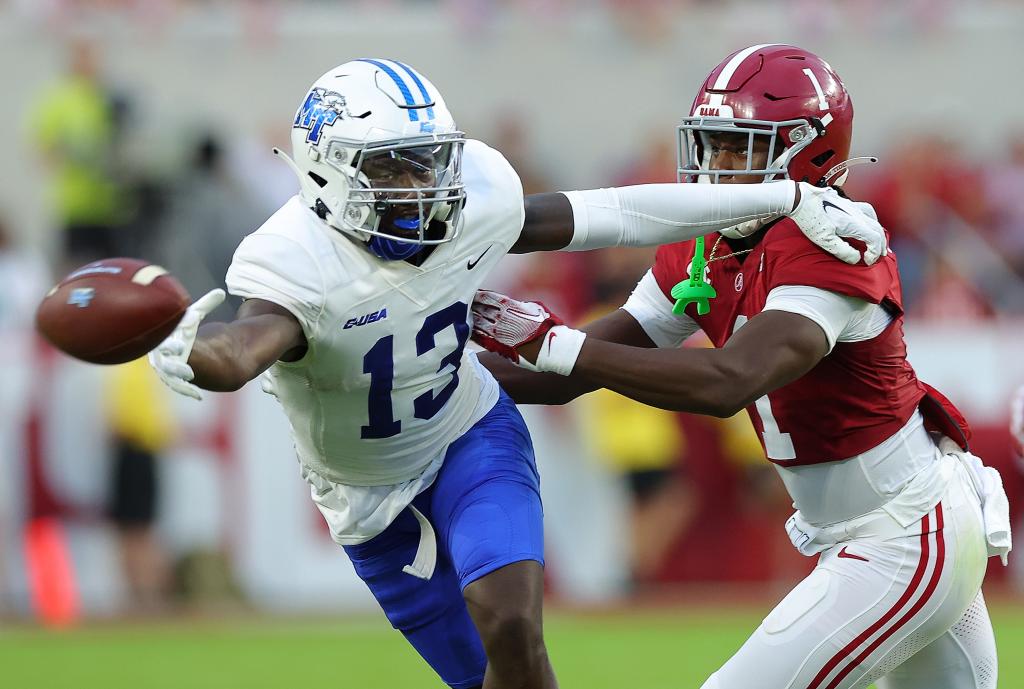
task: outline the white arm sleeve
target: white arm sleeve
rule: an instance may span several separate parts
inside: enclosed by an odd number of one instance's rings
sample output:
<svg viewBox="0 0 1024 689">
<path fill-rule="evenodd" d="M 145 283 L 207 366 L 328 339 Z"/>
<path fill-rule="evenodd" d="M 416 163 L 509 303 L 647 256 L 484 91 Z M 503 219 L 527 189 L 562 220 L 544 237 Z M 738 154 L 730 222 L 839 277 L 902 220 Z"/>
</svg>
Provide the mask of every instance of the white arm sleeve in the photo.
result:
<svg viewBox="0 0 1024 689">
<path fill-rule="evenodd" d="M 837 342 L 851 342 L 871 339 L 883 331 L 893 318 L 882 306 L 831 291 L 803 285 L 786 285 L 773 288 L 767 298 L 763 311 L 777 310 L 800 314 L 812 320 L 820 326 L 827 338 L 830 352 Z"/>
<path fill-rule="evenodd" d="M 649 246 L 679 242 L 752 220 L 766 218 L 792 212 L 797 184 L 791 180 L 753 185 L 674 184 L 654 184 L 592 190 L 563 192 L 572 206 L 574 219 L 574 236 L 563 250 L 572 251 L 614 246 Z"/>
<path fill-rule="evenodd" d="M 323 278 L 318 264 L 309 251 L 298 242 L 282 235 L 270 233 L 255 233 L 246 237 L 236 250 L 226 276 L 226 284 L 231 294 L 247 299 L 253 298 L 269 301 L 286 309 L 296 317 L 308 339 L 312 335 L 325 303 L 325 292 Z"/>
<path fill-rule="evenodd" d="M 673 302 L 668 299 L 661 290 L 652 272 L 649 269 L 639 282 L 622 308 L 636 319 L 645 332 L 659 348 L 674 348 L 679 346 L 689 337 L 700 329 L 696 321 L 686 315 L 676 315 L 672 313 Z"/>
</svg>

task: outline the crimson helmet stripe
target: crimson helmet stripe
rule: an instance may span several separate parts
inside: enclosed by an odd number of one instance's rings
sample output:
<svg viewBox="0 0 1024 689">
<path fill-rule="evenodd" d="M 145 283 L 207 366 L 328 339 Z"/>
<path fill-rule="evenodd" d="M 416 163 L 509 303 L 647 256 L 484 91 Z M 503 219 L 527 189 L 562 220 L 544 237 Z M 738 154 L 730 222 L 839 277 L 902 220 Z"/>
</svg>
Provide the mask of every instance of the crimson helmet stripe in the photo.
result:
<svg viewBox="0 0 1024 689">
<path fill-rule="evenodd" d="M 735 54 L 718 75 L 712 90 L 725 90 L 729 88 L 729 82 L 740 66 L 750 55 L 764 48 L 776 45 L 785 45 L 783 44 L 759 44 L 747 48 Z"/>
</svg>

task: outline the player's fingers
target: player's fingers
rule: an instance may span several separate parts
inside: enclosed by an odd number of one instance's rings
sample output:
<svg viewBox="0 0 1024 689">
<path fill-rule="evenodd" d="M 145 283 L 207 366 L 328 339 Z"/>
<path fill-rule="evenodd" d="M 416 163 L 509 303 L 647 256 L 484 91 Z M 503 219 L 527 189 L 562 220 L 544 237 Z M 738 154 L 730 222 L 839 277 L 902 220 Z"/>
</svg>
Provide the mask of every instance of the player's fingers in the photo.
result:
<svg viewBox="0 0 1024 689">
<path fill-rule="evenodd" d="M 872 257 L 867 263 L 870 265 L 877 261 L 881 256 L 886 256 L 888 249 L 888 240 L 884 228 L 877 221 L 874 215 L 873 208 L 872 213 L 869 215 L 870 221 L 867 226 L 868 232 L 870 239 L 864 240 Z"/>
<path fill-rule="evenodd" d="M 500 312 L 488 311 L 486 312 L 473 312 L 472 317 L 472 321 L 474 326 L 485 330 L 492 331 L 500 319 Z"/>
<path fill-rule="evenodd" d="M 863 259 L 867 265 L 873 265 L 883 254 L 886 244 L 886 239 L 882 227 L 864 216 L 862 223 L 851 223 L 837 232 L 838 236 L 856 239 L 864 243 L 865 247 Z"/>
<path fill-rule="evenodd" d="M 184 381 L 189 381 L 192 379 L 196 378 L 196 372 L 190 369 L 192 368 L 188 364 L 180 361 L 169 361 L 171 370 L 175 377 L 179 378 Z"/>
<path fill-rule="evenodd" d="M 481 304 L 496 305 L 502 296 L 500 293 L 489 290 L 482 289 L 477 291 L 474 297 L 474 304 L 479 303 Z"/>
<path fill-rule="evenodd" d="M 479 337 L 495 339 L 495 324 L 493 321 L 481 320 L 475 320 L 473 324 L 472 333 L 472 337 Z"/>
<path fill-rule="evenodd" d="M 161 381 L 175 393 L 196 399 L 201 400 L 202 396 L 198 387 L 167 371 L 166 366 L 167 362 L 156 359 L 154 366 Z"/>
<path fill-rule="evenodd" d="M 872 241 L 865 239 L 866 248 L 864 254 L 864 262 L 868 265 L 872 265 L 878 261 L 881 256 L 884 249 L 884 241 Z"/>
<path fill-rule="evenodd" d="M 852 265 L 858 263 L 861 259 L 861 255 L 859 251 L 844 241 L 837 235 L 828 235 L 820 239 L 819 246 L 831 254 L 844 262 Z"/>
<path fill-rule="evenodd" d="M 196 385 L 179 380 L 175 380 L 174 383 L 169 385 L 174 392 L 200 401 L 202 400 L 202 395 L 200 390 Z"/>
<path fill-rule="evenodd" d="M 507 358 L 513 358 L 513 348 L 502 342 L 491 333 L 477 330 L 473 338 L 476 343 L 487 350 L 501 355 Z"/>
<path fill-rule="evenodd" d="M 472 340 L 478 345 L 488 351 L 494 352 L 499 354 L 503 354 L 502 347 L 492 336 L 485 332 L 475 329 L 474 329 L 471 336 Z"/>
<path fill-rule="evenodd" d="M 164 372 L 175 378 L 187 381 L 191 381 L 194 377 L 194 371 L 188 364 L 172 359 L 162 361 L 161 367 Z"/>
<path fill-rule="evenodd" d="M 189 309 L 201 315 L 199 321 L 219 306 L 226 298 L 226 292 L 222 289 L 218 288 L 212 290 L 196 301 Z"/>
<path fill-rule="evenodd" d="M 472 317 L 474 324 L 488 324 L 493 325 L 499 320 L 500 314 L 497 310 L 491 309 L 484 309 L 482 310 L 474 310 L 472 313 Z"/>
<path fill-rule="evenodd" d="M 870 203 L 861 201 L 856 201 L 852 203 L 859 211 L 873 220 L 876 221 L 878 220 L 876 211 Z"/>
<path fill-rule="evenodd" d="M 492 303 L 474 301 L 471 310 L 475 313 L 496 313 L 500 311 L 500 307 Z"/>
<path fill-rule="evenodd" d="M 173 336 L 164 340 L 157 348 L 160 353 L 172 356 L 179 356 L 185 352 L 185 342 L 179 338 Z"/>
<path fill-rule="evenodd" d="M 482 294 L 478 292 L 472 306 L 473 310 L 479 310 L 492 311 L 496 312 L 501 310 L 504 298 L 496 293 L 490 293 Z"/>
</svg>

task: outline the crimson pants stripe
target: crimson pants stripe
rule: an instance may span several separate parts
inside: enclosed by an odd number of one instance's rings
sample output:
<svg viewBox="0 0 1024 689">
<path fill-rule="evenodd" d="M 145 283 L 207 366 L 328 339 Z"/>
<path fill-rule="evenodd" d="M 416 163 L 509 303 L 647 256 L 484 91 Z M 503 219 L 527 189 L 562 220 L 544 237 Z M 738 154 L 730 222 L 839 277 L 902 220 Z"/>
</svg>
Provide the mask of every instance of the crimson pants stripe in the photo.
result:
<svg viewBox="0 0 1024 689">
<path fill-rule="evenodd" d="M 936 519 L 936 563 L 929 581 L 922 595 L 910 610 L 900 618 L 897 622 L 865 649 L 839 673 L 833 681 L 828 685 L 827 689 L 834 689 L 839 683 L 845 677 L 894 633 L 903 626 L 919 612 L 931 598 L 938 585 L 944 565 L 945 549 L 943 527 L 943 515 L 941 503 L 935 509 Z"/>
<path fill-rule="evenodd" d="M 832 671 L 866 641 L 900 612 L 917 591 L 923 579 L 929 560 L 930 550 L 928 536 L 930 529 L 930 515 L 926 515 L 922 518 L 921 541 L 921 555 L 916 569 L 908 587 L 902 595 L 885 614 L 839 651 L 826 663 L 808 686 L 807 689 L 818 689 Z"/>
</svg>

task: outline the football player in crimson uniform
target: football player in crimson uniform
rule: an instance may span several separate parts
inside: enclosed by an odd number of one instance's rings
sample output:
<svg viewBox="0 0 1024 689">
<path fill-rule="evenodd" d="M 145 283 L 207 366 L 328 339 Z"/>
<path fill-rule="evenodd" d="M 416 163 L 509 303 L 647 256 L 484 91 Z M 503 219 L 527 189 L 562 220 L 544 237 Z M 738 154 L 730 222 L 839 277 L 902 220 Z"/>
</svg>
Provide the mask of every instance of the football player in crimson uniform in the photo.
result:
<svg viewBox="0 0 1024 689">
<path fill-rule="evenodd" d="M 745 407 L 798 510 L 785 526 L 799 552 L 819 557 L 816 568 L 773 610 L 740 650 L 704 684 L 705 689 L 854 689 L 876 682 L 880 689 L 960 689 L 996 687 L 996 650 L 981 587 L 989 554 L 1006 555 L 1010 545 L 1007 505 L 997 473 L 968 452 L 969 428 L 951 403 L 919 380 L 907 360 L 903 336 L 903 306 L 895 255 L 890 254 L 872 266 L 839 264 L 807 241 L 788 219 L 743 223 L 708 238 L 704 252 L 694 240 L 664 246 L 622 309 L 580 331 L 564 326 L 541 305 L 482 291 L 474 303 L 474 338 L 487 348 L 545 376 L 526 372 L 492 356 L 486 362 L 513 399 L 522 403 L 562 403 L 600 386 L 661 408 L 727 417 Z M 757 45 L 732 54 L 711 72 L 679 129 L 681 174 L 690 181 L 732 184 L 785 177 L 823 185 L 842 183 L 848 164 L 853 115 L 850 97 L 835 71 L 815 54 L 787 45 Z M 679 344 L 699 328 L 714 342 L 716 349 L 680 349 Z"/>
<path fill-rule="evenodd" d="M 521 416 L 491 375 L 466 353 L 473 296 L 500 257 L 511 252 L 667 243 L 748 220 L 790 213 L 814 240 L 849 262 L 861 258 L 838 234 L 868 239 L 867 260 L 875 260 L 884 249 L 884 234 L 874 221 L 833 192 L 791 182 L 740 189 L 670 185 L 537 195 L 524 201 L 519 177 L 498 151 L 461 135 L 435 86 L 413 68 L 394 60 L 362 59 L 343 64 L 320 77 L 304 97 L 292 123 L 292 166 L 302 190 L 238 247 L 226 278 L 229 291 L 246 299 L 233 322 L 198 327 L 201 319 L 225 297 L 219 289 L 196 301 L 172 336 L 149 356 L 158 374 L 175 392 L 199 398 L 199 389 L 233 391 L 266 371 L 262 387 L 277 398 L 288 416 L 302 474 L 330 529 L 390 619 L 447 684 L 458 689 L 556 686 L 540 630 L 543 580 L 542 512 L 532 446 Z M 850 214 L 827 218 L 825 202 L 844 207 Z"/>
</svg>

